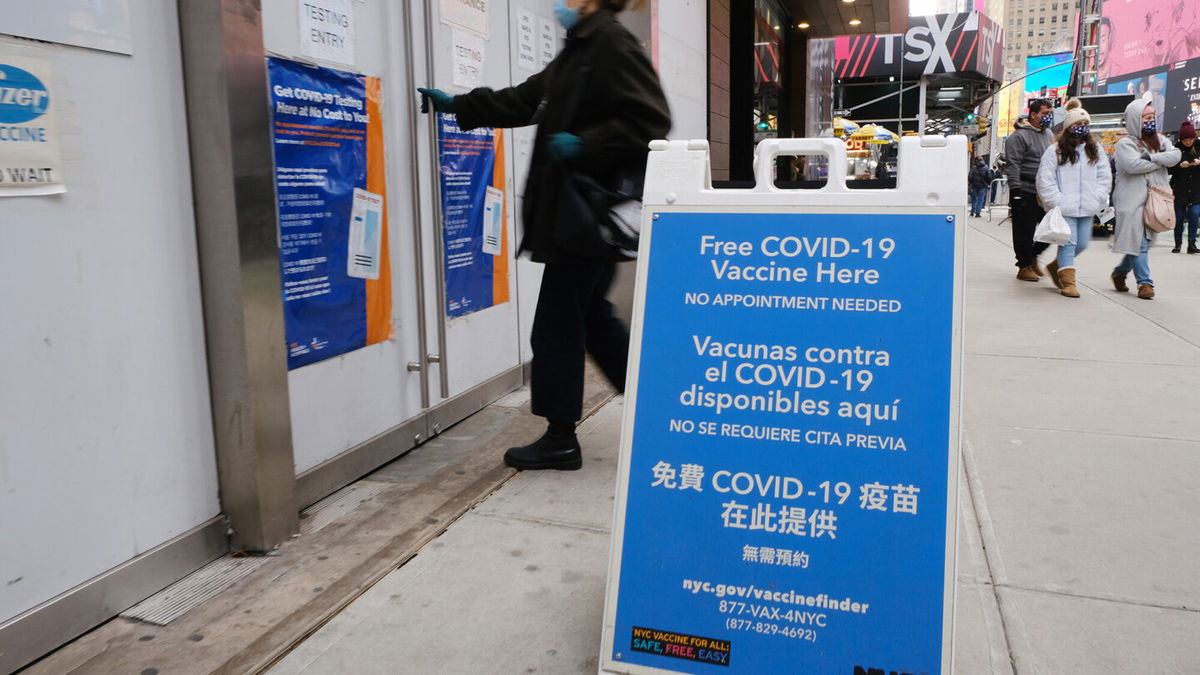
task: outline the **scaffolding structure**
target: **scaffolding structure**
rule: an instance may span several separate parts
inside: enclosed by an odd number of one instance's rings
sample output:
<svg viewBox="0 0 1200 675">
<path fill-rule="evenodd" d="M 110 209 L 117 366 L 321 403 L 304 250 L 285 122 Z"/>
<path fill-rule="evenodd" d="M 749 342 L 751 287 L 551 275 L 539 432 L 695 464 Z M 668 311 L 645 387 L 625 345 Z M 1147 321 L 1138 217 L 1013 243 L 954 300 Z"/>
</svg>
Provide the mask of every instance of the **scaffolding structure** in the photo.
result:
<svg viewBox="0 0 1200 675">
<path fill-rule="evenodd" d="M 1080 0 L 1079 24 L 1077 33 L 1079 37 L 1075 46 L 1075 64 L 1073 68 L 1075 75 L 1071 80 L 1073 85 L 1069 91 L 1070 95 L 1092 95 L 1100 93 L 1097 87 L 1097 78 L 1099 66 L 1099 44 L 1102 0 Z"/>
</svg>

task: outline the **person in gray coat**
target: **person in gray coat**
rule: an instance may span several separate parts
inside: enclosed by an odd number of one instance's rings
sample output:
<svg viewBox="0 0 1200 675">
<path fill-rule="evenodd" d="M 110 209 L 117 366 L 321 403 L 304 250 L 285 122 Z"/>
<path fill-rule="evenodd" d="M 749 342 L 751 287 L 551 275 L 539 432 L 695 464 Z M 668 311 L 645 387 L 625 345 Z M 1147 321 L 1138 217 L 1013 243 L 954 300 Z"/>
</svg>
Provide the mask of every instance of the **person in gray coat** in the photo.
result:
<svg viewBox="0 0 1200 675">
<path fill-rule="evenodd" d="M 1116 217 L 1114 228 L 1113 250 L 1124 256 L 1110 277 L 1117 292 L 1129 292 L 1125 277 L 1133 270 L 1138 286 L 1138 298 L 1151 299 L 1155 294 L 1154 283 L 1150 276 L 1148 253 L 1153 234 L 1146 229 L 1143 219 L 1149 184 L 1169 186 L 1168 168 L 1180 163 L 1181 154 L 1164 136 L 1158 133 L 1156 109 L 1146 100 L 1139 99 L 1130 103 L 1125 110 L 1125 124 L 1128 135 L 1117 142 L 1114 150 L 1116 170 L 1113 200 Z"/>
</svg>

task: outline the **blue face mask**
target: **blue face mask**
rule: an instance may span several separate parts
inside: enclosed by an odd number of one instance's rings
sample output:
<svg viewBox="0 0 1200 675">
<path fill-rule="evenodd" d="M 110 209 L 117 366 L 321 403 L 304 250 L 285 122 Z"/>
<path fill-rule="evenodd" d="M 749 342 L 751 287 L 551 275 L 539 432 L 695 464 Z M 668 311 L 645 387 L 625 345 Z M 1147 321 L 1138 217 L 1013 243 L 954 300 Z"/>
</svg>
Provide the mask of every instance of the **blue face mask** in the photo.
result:
<svg viewBox="0 0 1200 675">
<path fill-rule="evenodd" d="M 1071 135 L 1079 138 L 1083 138 L 1087 137 L 1090 133 L 1090 126 L 1086 125 L 1078 125 L 1071 128 L 1070 131 Z"/>
<path fill-rule="evenodd" d="M 566 4 L 566 0 L 556 0 L 554 11 L 555 17 L 563 28 L 569 31 L 578 23 L 580 16 L 580 10 L 569 8 Z"/>
<path fill-rule="evenodd" d="M 1053 113 L 1044 113 L 1039 116 L 1039 122 L 1041 127 L 1044 128 L 1049 127 L 1053 122 Z"/>
<path fill-rule="evenodd" d="M 1156 120 L 1151 120 L 1147 121 L 1144 121 L 1142 125 L 1142 134 L 1152 134 L 1156 133 L 1157 129 L 1157 125 Z"/>
</svg>

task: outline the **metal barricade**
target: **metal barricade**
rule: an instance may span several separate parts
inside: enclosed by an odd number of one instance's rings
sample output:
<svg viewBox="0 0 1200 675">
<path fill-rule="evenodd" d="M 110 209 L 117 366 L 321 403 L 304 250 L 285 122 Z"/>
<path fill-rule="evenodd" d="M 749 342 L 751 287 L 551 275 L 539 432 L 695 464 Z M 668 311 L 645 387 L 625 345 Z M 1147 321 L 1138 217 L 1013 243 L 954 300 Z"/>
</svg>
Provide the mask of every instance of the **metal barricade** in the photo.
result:
<svg viewBox="0 0 1200 675">
<path fill-rule="evenodd" d="M 1004 209 L 1007 213 L 1009 197 L 1007 178 L 1001 177 L 993 180 L 989 187 L 989 196 L 987 210 L 987 218 L 990 223 L 992 220 L 992 213 L 993 209 L 998 208 Z M 996 224 L 998 225 L 1002 224 L 1011 216 L 1007 214 Z"/>
</svg>

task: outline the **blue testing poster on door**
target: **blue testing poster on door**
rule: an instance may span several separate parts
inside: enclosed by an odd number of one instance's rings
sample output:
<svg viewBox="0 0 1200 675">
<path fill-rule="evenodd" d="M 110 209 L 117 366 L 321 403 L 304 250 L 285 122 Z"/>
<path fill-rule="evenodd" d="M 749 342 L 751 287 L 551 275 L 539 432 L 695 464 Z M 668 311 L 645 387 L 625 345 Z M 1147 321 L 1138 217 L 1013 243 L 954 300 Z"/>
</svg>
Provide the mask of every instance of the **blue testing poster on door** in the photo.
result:
<svg viewBox="0 0 1200 675">
<path fill-rule="evenodd" d="M 378 78 L 267 57 L 279 222 L 280 266 L 289 370 L 388 340 L 392 336 L 391 284 L 385 211 L 386 189 L 380 85 Z"/>
<path fill-rule="evenodd" d="M 955 224 L 945 215 L 832 214 L 660 213 L 651 230 L 642 334 L 631 381 L 632 434 L 619 540 L 611 661 L 685 673 L 940 673 L 944 656 L 944 619 L 953 570 L 948 514 L 955 441 Z"/>
<path fill-rule="evenodd" d="M 439 113 L 437 135 L 442 216 L 443 264 L 446 292 L 446 315 L 452 319 L 508 302 L 509 296 L 509 266 L 504 211 L 505 207 L 504 190 L 505 181 L 503 133 L 486 127 L 465 131 L 458 127 L 454 114 Z"/>
</svg>

